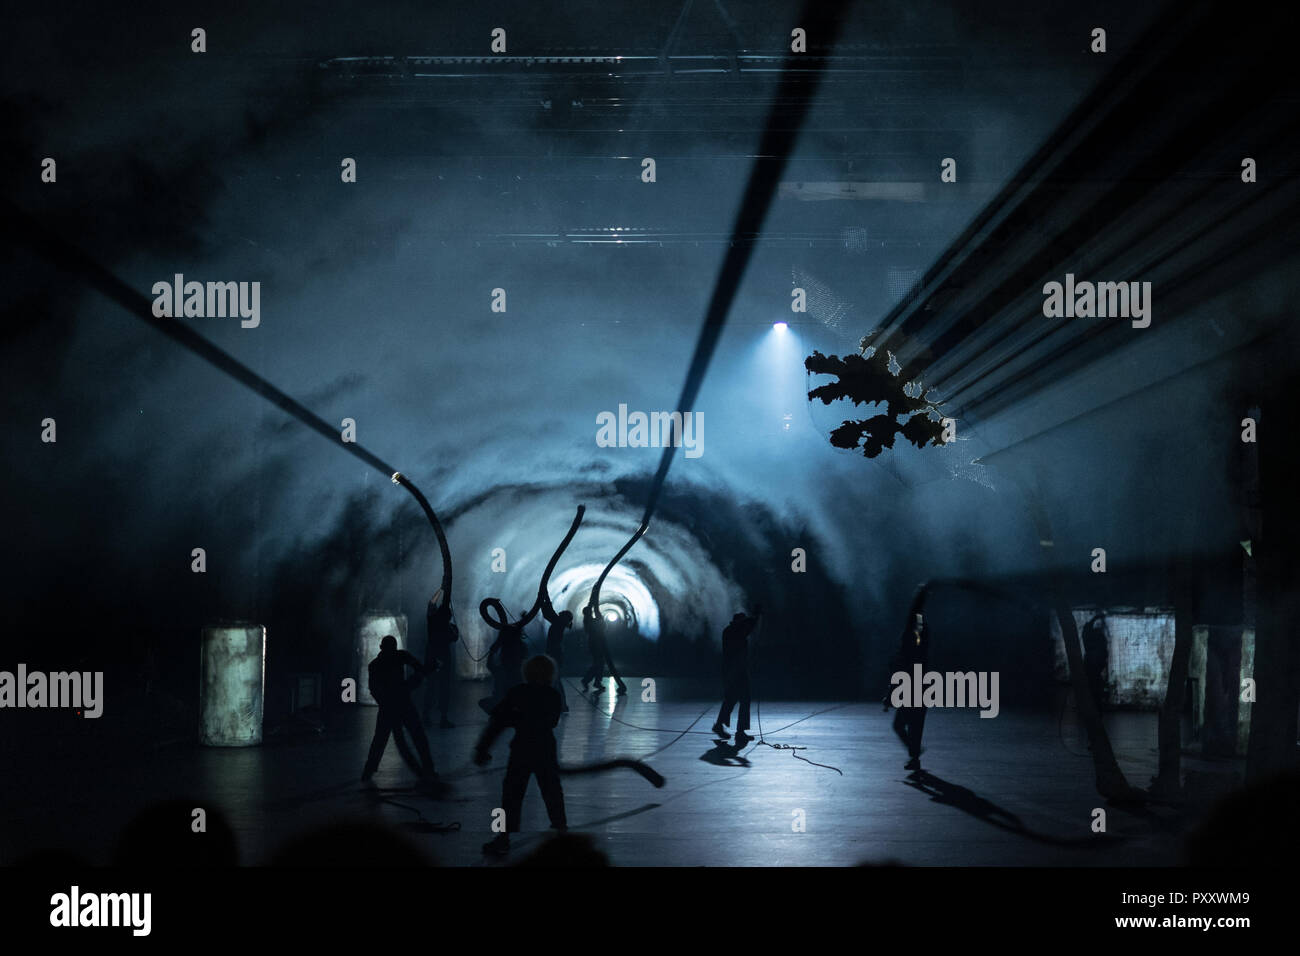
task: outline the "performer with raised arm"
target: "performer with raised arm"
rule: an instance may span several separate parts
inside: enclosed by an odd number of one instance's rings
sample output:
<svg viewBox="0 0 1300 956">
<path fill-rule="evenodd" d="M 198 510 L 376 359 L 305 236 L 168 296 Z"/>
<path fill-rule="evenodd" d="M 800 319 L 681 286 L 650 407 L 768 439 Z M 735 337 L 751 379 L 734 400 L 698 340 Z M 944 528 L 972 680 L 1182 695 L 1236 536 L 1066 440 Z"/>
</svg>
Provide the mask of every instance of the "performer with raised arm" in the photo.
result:
<svg viewBox="0 0 1300 956">
<path fill-rule="evenodd" d="M 561 695 L 562 713 L 568 713 L 567 699 L 561 676 L 564 654 L 564 633 L 572 626 L 574 618 L 572 612 L 566 610 L 557 614 L 547 595 L 543 600 L 542 611 L 545 620 L 550 624 L 546 641 L 546 654 L 555 662 L 555 676 L 554 685 Z"/>
</svg>

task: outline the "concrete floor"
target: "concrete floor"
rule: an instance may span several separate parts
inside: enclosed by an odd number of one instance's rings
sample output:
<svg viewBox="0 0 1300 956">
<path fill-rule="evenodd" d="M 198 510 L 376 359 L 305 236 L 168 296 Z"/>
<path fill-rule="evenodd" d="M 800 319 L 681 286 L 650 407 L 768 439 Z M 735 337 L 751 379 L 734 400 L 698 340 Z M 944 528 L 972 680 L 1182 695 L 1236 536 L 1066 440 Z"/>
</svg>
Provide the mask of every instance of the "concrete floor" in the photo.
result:
<svg viewBox="0 0 1300 956">
<path fill-rule="evenodd" d="M 769 702 L 761 707 L 762 728 L 769 743 L 808 749 L 785 751 L 753 743 L 741 751 L 719 746 L 709 731 L 717 705 L 698 696 L 677 700 L 672 681 L 659 681 L 657 703 L 609 694 L 580 698 L 570 685 L 570 711 L 557 730 L 562 764 L 627 756 L 646 759 L 668 779 L 660 790 L 627 769 L 564 780 L 570 826 L 589 837 L 617 865 L 718 866 L 841 866 L 870 861 L 922 865 L 1170 865 L 1180 860 L 1180 823 L 1171 812 L 1132 813 L 1108 807 L 1105 836 L 1090 828 L 1098 798 L 1085 743 L 1069 709 L 1058 729 L 1057 714 L 1004 712 L 994 719 L 980 719 L 975 711 L 931 711 L 925 730 L 924 777 L 904 771 L 905 754 L 878 703 Z M 490 768 L 475 768 L 468 756 L 485 719 L 474 703 L 487 685 L 460 682 L 453 729 L 428 731 L 438 768 L 450 786 L 441 801 L 420 795 L 391 743 L 371 786 L 358 782 L 376 711 L 362 706 L 333 719 L 327 732 L 272 733 L 261 748 L 207 749 L 186 743 L 129 747 L 107 740 L 74 752 L 71 734 L 41 758 L 40 770 L 12 778 L 0 804 L 4 825 L 0 850 L 8 863 L 36 850 L 65 849 L 94 864 L 108 861 L 121 826 L 150 804 L 182 796 L 222 813 L 236 833 L 242 862 L 262 864 L 290 837 L 346 819 L 381 822 L 402 831 L 432 859 L 447 865 L 501 865 L 480 855 L 500 793 L 509 733 L 498 742 Z M 1146 787 L 1155 769 L 1155 714 L 1117 714 L 1107 717 L 1113 743 L 1130 783 Z M 540 796 L 532 783 L 524 807 L 524 830 L 507 860 L 523 857 L 549 833 Z M 460 822 L 460 831 L 438 833 L 421 824 Z M 1217 773 L 1227 787 L 1235 770 L 1227 765 Z M 806 832 L 793 831 L 800 810 Z"/>
</svg>

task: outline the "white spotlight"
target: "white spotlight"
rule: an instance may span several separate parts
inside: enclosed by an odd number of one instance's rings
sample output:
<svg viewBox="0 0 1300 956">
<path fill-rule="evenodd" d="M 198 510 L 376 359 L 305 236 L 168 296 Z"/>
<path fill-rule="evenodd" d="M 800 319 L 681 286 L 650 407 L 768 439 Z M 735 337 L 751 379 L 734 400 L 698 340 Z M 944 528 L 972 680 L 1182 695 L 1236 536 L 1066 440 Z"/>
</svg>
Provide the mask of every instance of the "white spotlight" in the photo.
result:
<svg viewBox="0 0 1300 956">
<path fill-rule="evenodd" d="M 783 321 L 779 321 L 773 324 L 773 329 L 778 332 L 784 332 L 788 330 L 788 324 Z"/>
</svg>

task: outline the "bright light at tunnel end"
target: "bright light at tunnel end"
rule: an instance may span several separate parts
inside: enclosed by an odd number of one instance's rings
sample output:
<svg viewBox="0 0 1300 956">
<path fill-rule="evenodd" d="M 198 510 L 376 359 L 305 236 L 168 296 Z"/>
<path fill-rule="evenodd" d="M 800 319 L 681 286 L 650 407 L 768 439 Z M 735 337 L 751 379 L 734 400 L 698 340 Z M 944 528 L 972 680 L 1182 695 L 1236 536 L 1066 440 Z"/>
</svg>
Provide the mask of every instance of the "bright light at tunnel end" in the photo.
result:
<svg viewBox="0 0 1300 956">
<path fill-rule="evenodd" d="M 633 568 L 620 565 L 615 567 L 607 577 L 602 591 L 599 613 L 609 624 L 626 626 L 634 630 L 643 638 L 653 641 L 659 639 L 660 629 L 659 609 L 654 597 Z M 580 621 L 582 608 L 589 601 L 591 587 L 604 569 L 603 563 L 592 562 L 556 571 L 551 580 L 551 593 L 557 609 L 569 609 Z"/>
</svg>

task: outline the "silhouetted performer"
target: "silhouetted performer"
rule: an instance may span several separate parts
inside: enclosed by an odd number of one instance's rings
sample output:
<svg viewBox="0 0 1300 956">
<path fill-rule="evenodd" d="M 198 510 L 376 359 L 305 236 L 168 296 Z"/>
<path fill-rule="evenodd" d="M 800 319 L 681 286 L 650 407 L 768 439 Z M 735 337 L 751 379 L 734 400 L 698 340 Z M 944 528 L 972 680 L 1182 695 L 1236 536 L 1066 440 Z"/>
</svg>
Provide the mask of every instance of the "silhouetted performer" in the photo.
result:
<svg viewBox="0 0 1300 956">
<path fill-rule="evenodd" d="M 524 683 L 515 685 L 493 709 L 489 723 L 476 744 L 474 760 L 480 767 L 490 761 L 490 748 L 498 736 L 508 727 L 515 730 L 502 791 L 502 807 L 505 811 L 506 831 L 484 845 L 483 852 L 500 854 L 509 850 L 509 834 L 520 831 L 522 803 L 531 775 L 536 777 L 552 827 L 562 832 L 568 830 L 559 770 L 557 747 L 553 731 L 559 720 L 562 705 L 559 692 L 551 685 L 556 675 L 554 662 L 544 654 L 529 658 L 523 669 Z"/>
<path fill-rule="evenodd" d="M 429 749 L 428 741 L 415 708 L 408 693 L 423 678 L 426 668 L 406 650 L 398 650 L 395 636 L 389 635 L 381 639 L 380 654 L 368 665 L 370 692 L 379 705 L 373 739 L 361 778 L 363 782 L 369 779 L 377 769 L 390 735 L 400 738 L 403 727 L 409 732 L 418 750 L 419 760 L 414 760 L 399 744 L 399 750 L 415 772 L 423 778 L 434 778 L 434 762 Z M 416 672 L 409 680 L 405 676 L 405 667 L 411 667 Z"/>
<path fill-rule="evenodd" d="M 440 715 L 440 728 L 447 729 L 455 726 L 448 718 L 452 685 L 452 655 L 459 637 L 459 632 L 450 603 L 450 597 L 439 590 L 428 603 L 426 614 L 427 630 L 426 665 L 436 672 L 436 678 L 427 688 L 425 700 L 425 717 L 427 721 L 433 706 L 435 691 Z"/>
<path fill-rule="evenodd" d="M 490 713 L 512 687 L 519 683 L 521 676 L 521 667 L 528 654 L 528 648 L 523 636 L 523 627 L 522 623 L 506 621 L 499 629 L 495 640 L 488 651 L 488 666 L 494 677 L 494 687 L 492 695 L 478 701 L 481 708 Z"/>
<path fill-rule="evenodd" d="M 591 663 L 581 682 L 583 692 L 587 691 L 587 683 L 592 682 L 594 687 L 602 684 L 604 679 L 604 669 L 607 665 L 611 675 L 616 681 L 618 694 L 623 695 L 627 694 L 627 689 L 612 659 L 608 646 L 605 621 L 599 611 L 588 605 L 583 608 L 583 627 L 587 640 Z"/>
<path fill-rule="evenodd" d="M 1081 635 L 1084 653 L 1084 671 L 1090 692 L 1096 705 L 1100 708 L 1104 698 L 1105 674 L 1108 667 L 1108 647 L 1104 614 L 1097 613 L 1085 626 Z"/>
<path fill-rule="evenodd" d="M 923 670 L 928 660 L 929 642 L 929 631 L 922 612 L 916 611 L 910 626 L 901 635 L 899 648 L 891 661 L 892 673 L 906 672 L 911 680 L 914 665 L 919 663 Z M 908 750 L 909 760 L 903 769 L 916 771 L 921 769 L 919 758 L 922 752 L 921 742 L 926 713 L 926 707 L 898 707 L 893 723 L 893 729 Z"/>
<path fill-rule="evenodd" d="M 542 604 L 543 617 L 550 623 L 547 635 L 545 652 L 555 663 L 555 676 L 554 685 L 560 694 L 563 714 L 568 712 L 567 698 L 561 677 L 564 654 L 564 637 L 566 630 L 573 625 L 573 614 L 567 610 L 556 614 L 548 597 Z"/>
<path fill-rule="evenodd" d="M 742 746 L 753 738 L 749 737 L 751 696 L 748 663 L 748 638 L 757 626 L 762 613 L 760 607 L 752 617 L 741 612 L 734 615 L 732 621 L 723 631 L 722 640 L 724 687 L 723 700 L 712 731 L 724 740 L 732 735 L 725 729 L 730 722 L 733 707 L 739 702 L 740 708 L 737 723 L 736 744 Z"/>
</svg>

